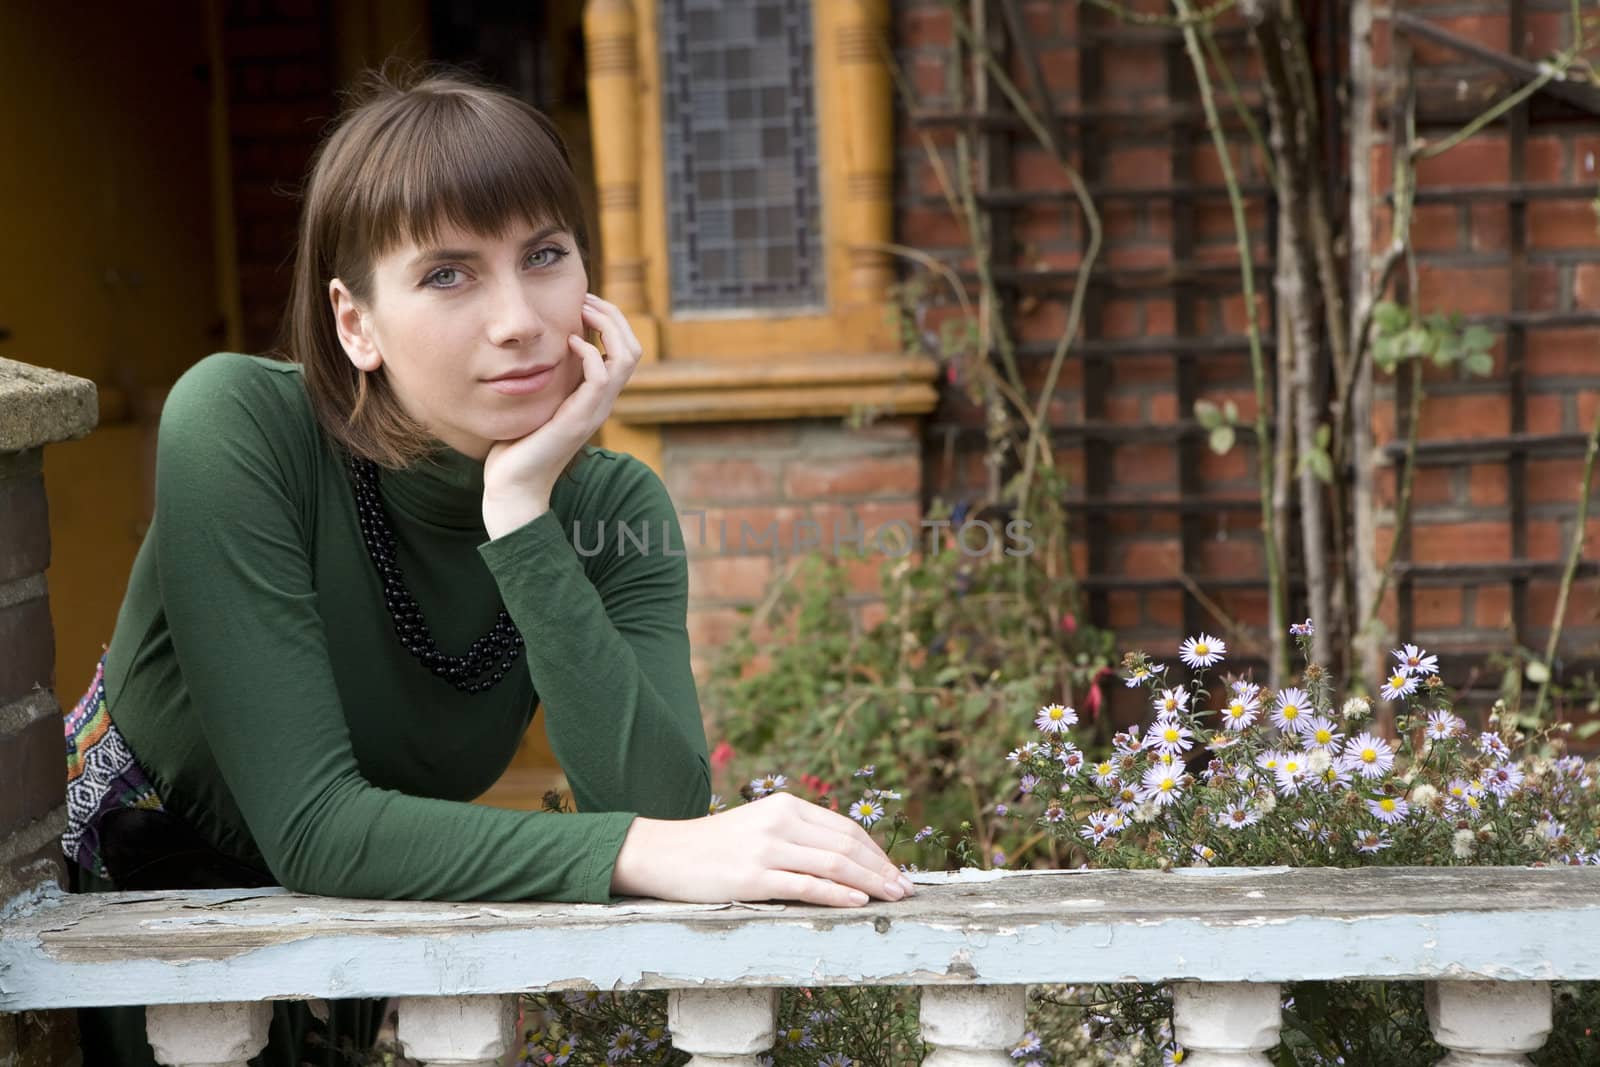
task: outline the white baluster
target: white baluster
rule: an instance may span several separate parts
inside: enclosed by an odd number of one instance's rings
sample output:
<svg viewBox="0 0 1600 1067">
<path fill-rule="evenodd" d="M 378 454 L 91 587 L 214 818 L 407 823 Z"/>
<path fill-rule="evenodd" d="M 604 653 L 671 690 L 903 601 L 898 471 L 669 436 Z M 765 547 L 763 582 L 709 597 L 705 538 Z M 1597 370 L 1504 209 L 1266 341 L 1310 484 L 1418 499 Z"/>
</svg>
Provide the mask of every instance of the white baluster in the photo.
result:
<svg viewBox="0 0 1600 1067">
<path fill-rule="evenodd" d="M 1264 1053 L 1278 1046 L 1281 1021 L 1280 987 L 1269 983 L 1208 983 L 1180 982 L 1173 985 L 1175 1039 L 1185 1049 L 1184 1067 L 1244 1067 L 1249 1064 L 1270 1067 L 1271 1062 Z"/>
<path fill-rule="evenodd" d="M 146 1008 L 147 1035 L 157 1062 L 168 1067 L 245 1067 L 248 1060 L 259 1053 L 267 1043 L 272 1010 L 268 1002 L 232 1002 L 204 1004 L 151 1005 Z"/>
<path fill-rule="evenodd" d="M 405 1055 L 434 1067 L 497 1067 L 502 1057 L 511 1051 L 515 1039 L 516 1001 L 513 996 L 486 995 L 447 997 L 410 997 L 399 1000 L 396 1036 Z"/>
<path fill-rule="evenodd" d="M 1551 1032 L 1553 1007 L 1550 987 L 1547 982 L 1444 981 L 1428 983 L 1425 988 L 1425 1007 L 1434 1039 L 1450 1051 L 1439 1063 L 1439 1067 L 1502 1067 L 1507 1064 L 1529 1064 L 1524 1053 L 1541 1048 Z"/>
<path fill-rule="evenodd" d="M 1025 1031 L 1026 986 L 1017 985 L 1002 986 L 932 986 L 921 989 L 920 1022 L 922 1037 L 933 1049 L 924 1062 L 924 1067 L 1009 1067 L 1015 1063 L 1009 1054 Z"/>
<path fill-rule="evenodd" d="M 773 1047 L 776 1037 L 776 1023 L 779 991 L 774 988 L 672 990 L 668 997 L 668 1028 L 673 1047 L 692 1055 L 687 1067 L 756 1067 L 756 1055 Z"/>
</svg>

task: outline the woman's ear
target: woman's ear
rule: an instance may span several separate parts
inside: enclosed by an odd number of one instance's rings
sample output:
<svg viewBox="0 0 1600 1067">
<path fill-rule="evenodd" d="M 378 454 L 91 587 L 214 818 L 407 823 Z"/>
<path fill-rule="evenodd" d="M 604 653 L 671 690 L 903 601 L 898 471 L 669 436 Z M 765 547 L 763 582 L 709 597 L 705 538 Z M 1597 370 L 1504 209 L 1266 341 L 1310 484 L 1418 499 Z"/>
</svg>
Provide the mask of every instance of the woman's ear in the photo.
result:
<svg viewBox="0 0 1600 1067">
<path fill-rule="evenodd" d="M 358 304 L 353 295 L 339 278 L 330 280 L 329 293 L 336 329 L 340 342 L 352 364 L 362 371 L 371 372 L 378 370 L 382 363 L 382 356 L 371 333 L 367 314 Z"/>
</svg>

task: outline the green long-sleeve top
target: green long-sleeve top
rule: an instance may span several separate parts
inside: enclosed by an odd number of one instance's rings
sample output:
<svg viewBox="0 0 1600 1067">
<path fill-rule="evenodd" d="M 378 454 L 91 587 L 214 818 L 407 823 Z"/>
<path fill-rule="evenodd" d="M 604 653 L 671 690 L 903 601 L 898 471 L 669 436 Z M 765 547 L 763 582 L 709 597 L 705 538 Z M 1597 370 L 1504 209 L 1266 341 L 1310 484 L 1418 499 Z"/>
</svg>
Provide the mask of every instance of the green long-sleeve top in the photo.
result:
<svg viewBox="0 0 1600 1067">
<path fill-rule="evenodd" d="M 313 417 L 298 366 L 225 352 L 204 359 L 175 383 L 160 421 L 155 519 L 136 560 L 107 657 L 106 686 L 109 714 L 168 806 L 229 855 L 264 866 L 291 890 L 369 898 L 607 901 L 615 858 L 634 815 L 679 819 L 705 815 L 709 792 L 706 746 L 686 635 L 687 565 L 674 506 L 656 473 L 632 456 L 596 447 L 553 491 L 548 512 L 492 541 L 482 523 L 482 464 L 454 452 L 404 471 L 382 471 L 379 482 L 405 581 L 442 651 L 460 652 L 491 627 L 502 604 L 526 642 L 526 664 L 486 692 L 466 695 L 432 673 L 398 639 L 360 529 L 348 468 Z M 471 804 L 506 767 L 538 704 L 543 706 L 553 751 L 567 776 L 579 814 L 534 813 Z"/>
</svg>

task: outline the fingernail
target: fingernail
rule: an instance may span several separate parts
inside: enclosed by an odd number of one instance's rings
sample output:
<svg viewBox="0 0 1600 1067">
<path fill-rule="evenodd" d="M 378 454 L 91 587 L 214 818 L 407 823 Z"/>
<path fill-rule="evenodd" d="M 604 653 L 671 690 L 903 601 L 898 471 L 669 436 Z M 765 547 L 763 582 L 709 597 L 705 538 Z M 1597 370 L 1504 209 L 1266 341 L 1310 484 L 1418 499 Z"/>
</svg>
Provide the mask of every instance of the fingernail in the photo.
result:
<svg viewBox="0 0 1600 1067">
<path fill-rule="evenodd" d="M 856 890 L 850 890 L 848 898 L 852 904 L 859 906 L 864 905 L 868 902 L 868 897 L 866 894 Z"/>
<path fill-rule="evenodd" d="M 905 873 L 901 872 L 898 877 L 899 883 L 903 888 L 907 896 L 913 896 L 917 893 L 914 884 Z"/>
<path fill-rule="evenodd" d="M 883 894 L 890 900 L 898 900 L 905 896 L 905 891 L 897 879 L 891 879 L 884 882 Z"/>
</svg>

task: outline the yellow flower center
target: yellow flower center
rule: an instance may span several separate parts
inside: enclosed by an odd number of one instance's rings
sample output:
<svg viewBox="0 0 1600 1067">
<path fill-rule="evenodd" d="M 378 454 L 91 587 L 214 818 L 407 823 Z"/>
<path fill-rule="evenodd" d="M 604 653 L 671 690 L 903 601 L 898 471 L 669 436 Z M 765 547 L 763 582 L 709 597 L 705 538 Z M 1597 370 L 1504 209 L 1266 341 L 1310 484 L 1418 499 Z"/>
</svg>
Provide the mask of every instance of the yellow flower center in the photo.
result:
<svg viewBox="0 0 1600 1067">
<path fill-rule="evenodd" d="M 1174 788 L 1175 784 L 1174 780 L 1169 777 L 1161 780 L 1159 788 L 1160 788 L 1162 792 L 1167 792 Z"/>
<path fill-rule="evenodd" d="M 1331 731 L 1327 729 L 1318 729 L 1315 734 L 1316 743 L 1325 744 L 1331 743 L 1332 737 Z"/>
<path fill-rule="evenodd" d="M 1379 801 L 1379 807 L 1386 813 L 1393 813 L 1396 809 L 1396 802 L 1391 798 L 1384 798 Z"/>
<path fill-rule="evenodd" d="M 1244 717 L 1245 709 L 1242 702 L 1236 701 L 1230 704 L 1228 711 L 1231 717 L 1236 719 Z"/>
<path fill-rule="evenodd" d="M 1391 688 L 1397 689 L 1401 689 L 1405 687 L 1408 678 L 1404 674 L 1397 673 L 1391 677 L 1390 682 Z"/>
<path fill-rule="evenodd" d="M 1285 704 L 1282 708 L 1282 717 L 1287 720 L 1292 720 L 1298 717 L 1299 711 L 1298 707 L 1293 704 Z"/>
<path fill-rule="evenodd" d="M 1195 644 L 1193 651 L 1194 656 L 1203 657 L 1209 655 L 1209 646 L 1203 642 Z"/>
<path fill-rule="evenodd" d="M 1360 756 L 1361 760 L 1366 763 L 1374 763 L 1377 757 L 1377 753 L 1375 749 L 1369 747 L 1362 749 Z"/>
</svg>

